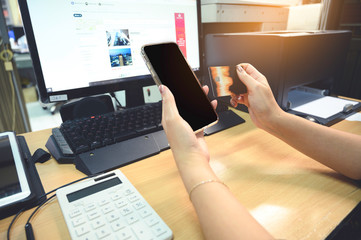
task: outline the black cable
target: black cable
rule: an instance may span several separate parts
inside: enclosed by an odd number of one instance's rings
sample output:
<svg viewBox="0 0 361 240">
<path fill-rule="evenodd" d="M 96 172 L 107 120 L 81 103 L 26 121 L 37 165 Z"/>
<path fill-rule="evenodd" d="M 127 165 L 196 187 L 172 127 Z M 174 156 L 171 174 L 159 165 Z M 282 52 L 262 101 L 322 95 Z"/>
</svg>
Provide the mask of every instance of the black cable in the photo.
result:
<svg viewBox="0 0 361 240">
<path fill-rule="evenodd" d="M 19 210 L 19 212 L 15 215 L 10 224 L 7 231 L 7 240 L 10 240 L 10 231 L 13 224 L 17 218 L 25 209 L 26 208 L 21 208 L 23 209 Z"/>
<path fill-rule="evenodd" d="M 114 98 L 117 104 L 117 109 L 122 109 L 123 107 L 116 96 L 114 92 L 110 92 L 109 94 Z"/>
<path fill-rule="evenodd" d="M 50 197 L 42 201 L 38 206 L 32 213 L 29 217 L 26 223 L 25 228 L 27 236 L 28 239 L 28 234 L 32 235 L 32 227 L 30 223 L 31 218 L 32 218 L 41 206 L 42 206 L 51 199 L 55 197 L 57 195 L 55 194 Z M 61 186 L 50 191 L 40 196 L 38 199 L 40 199 L 56 191 L 61 188 L 68 186 L 87 179 L 90 178 L 92 178 L 103 173 L 98 173 L 96 174 L 90 175 L 74 181 Z M 17 218 L 25 209 L 26 208 L 22 208 L 14 217 L 10 224 L 8 228 L 7 235 L 7 240 L 10 240 L 10 234 L 11 228 Z M 33 234 L 30 238 L 34 239 Z"/>
</svg>

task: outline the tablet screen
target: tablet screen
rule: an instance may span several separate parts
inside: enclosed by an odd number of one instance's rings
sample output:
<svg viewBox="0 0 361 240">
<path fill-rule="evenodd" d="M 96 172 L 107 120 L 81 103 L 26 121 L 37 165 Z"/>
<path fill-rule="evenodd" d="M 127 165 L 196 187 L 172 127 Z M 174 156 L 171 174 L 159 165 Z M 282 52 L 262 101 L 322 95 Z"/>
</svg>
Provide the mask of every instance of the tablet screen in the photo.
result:
<svg viewBox="0 0 361 240">
<path fill-rule="evenodd" d="M 26 173 L 24 168 L 22 159 L 16 139 L 16 135 L 12 132 L 5 132 L 0 134 L 0 207 L 22 200 L 29 196 L 31 193 L 29 185 L 27 180 Z"/>
<path fill-rule="evenodd" d="M 21 190 L 19 179 L 16 169 L 15 163 L 10 144 L 9 137 L 7 136 L 0 136 L 0 199 L 7 197 L 7 196 L 15 194 L 20 192 Z"/>
</svg>

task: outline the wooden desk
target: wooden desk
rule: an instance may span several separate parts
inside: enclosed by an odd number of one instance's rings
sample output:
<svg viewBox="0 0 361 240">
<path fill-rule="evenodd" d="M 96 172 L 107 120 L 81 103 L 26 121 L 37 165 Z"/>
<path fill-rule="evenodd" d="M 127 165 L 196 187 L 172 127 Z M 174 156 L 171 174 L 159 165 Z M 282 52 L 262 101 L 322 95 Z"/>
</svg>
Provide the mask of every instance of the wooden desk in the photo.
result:
<svg viewBox="0 0 361 240">
<path fill-rule="evenodd" d="M 355 206 L 361 199 L 361 189 L 348 179 L 298 152 L 276 138 L 263 131 L 256 128 L 249 118 L 248 114 L 238 113 L 246 119 L 246 123 L 213 135 L 206 138 L 211 154 L 211 164 L 220 178 L 225 181 L 236 196 L 250 211 L 257 220 L 275 237 L 279 239 L 324 239 Z M 173 231 L 175 239 L 203 239 L 202 233 L 195 213 L 178 173 L 170 149 L 157 155 L 121 168 L 122 171 L 170 227 Z M 36 239 L 66 239 L 70 238 L 57 200 L 53 200 L 35 215 L 32 221 Z M 36 164 L 46 192 L 59 186 L 84 176 L 81 172 L 77 171 L 73 165 L 59 165 L 53 158 L 44 164 Z M 25 134 L 27 142 L 32 153 L 38 148 L 43 147 L 51 133 L 51 129 L 42 131 Z M 24 224 L 31 212 L 27 210 L 17 221 L 12 230 L 11 239 L 25 239 Z M 347 131 L 361 134 L 361 122 L 355 122 L 343 121 L 331 127 Z M 12 217 L 0 221 L 0 239 L 6 239 L 6 231 Z"/>
</svg>

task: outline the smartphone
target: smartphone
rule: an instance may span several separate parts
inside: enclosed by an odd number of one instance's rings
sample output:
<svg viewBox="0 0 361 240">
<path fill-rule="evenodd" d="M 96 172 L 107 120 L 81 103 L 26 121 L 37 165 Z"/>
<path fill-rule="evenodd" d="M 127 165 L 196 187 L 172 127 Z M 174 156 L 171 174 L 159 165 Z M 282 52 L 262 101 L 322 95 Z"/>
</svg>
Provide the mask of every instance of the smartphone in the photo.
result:
<svg viewBox="0 0 361 240">
<path fill-rule="evenodd" d="M 141 52 L 147 66 L 150 71 L 153 78 L 157 85 L 165 85 L 170 89 L 174 96 L 178 110 L 182 118 L 192 127 L 193 131 L 197 132 L 218 122 L 218 117 L 209 100 L 202 88 L 196 76 L 190 67 L 177 44 L 173 42 L 164 43 L 147 45 L 142 47 Z"/>
<path fill-rule="evenodd" d="M 28 182 L 26 174 L 24 167 L 23 159 L 17 142 L 16 137 L 14 132 L 4 132 L 0 134 L 0 207 L 22 200 L 28 197 L 31 193 Z"/>
<path fill-rule="evenodd" d="M 211 81 L 211 85 L 210 89 L 215 97 L 220 97 L 237 95 L 242 93 L 246 93 L 247 89 L 245 85 L 238 79 L 236 72 L 236 67 L 226 66 L 212 66 L 208 68 Z"/>
</svg>

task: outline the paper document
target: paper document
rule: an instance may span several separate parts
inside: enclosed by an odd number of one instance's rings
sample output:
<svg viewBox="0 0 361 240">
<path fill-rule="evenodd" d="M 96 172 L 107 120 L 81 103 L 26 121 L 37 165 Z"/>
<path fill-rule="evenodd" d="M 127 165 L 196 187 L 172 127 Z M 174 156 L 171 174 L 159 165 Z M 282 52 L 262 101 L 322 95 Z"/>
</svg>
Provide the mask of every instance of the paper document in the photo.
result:
<svg viewBox="0 0 361 240">
<path fill-rule="evenodd" d="M 361 113 L 356 113 L 346 118 L 346 120 L 351 121 L 361 121 Z"/>
<path fill-rule="evenodd" d="M 291 109 L 295 111 L 300 112 L 305 114 L 323 118 L 328 118 L 334 115 L 343 111 L 345 105 L 350 104 L 355 105 L 359 102 L 348 100 L 342 99 L 335 97 L 319 95 L 311 93 L 294 90 L 294 91 L 289 92 L 289 100 L 291 104 Z"/>
</svg>

